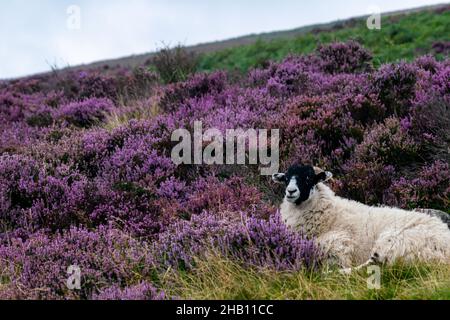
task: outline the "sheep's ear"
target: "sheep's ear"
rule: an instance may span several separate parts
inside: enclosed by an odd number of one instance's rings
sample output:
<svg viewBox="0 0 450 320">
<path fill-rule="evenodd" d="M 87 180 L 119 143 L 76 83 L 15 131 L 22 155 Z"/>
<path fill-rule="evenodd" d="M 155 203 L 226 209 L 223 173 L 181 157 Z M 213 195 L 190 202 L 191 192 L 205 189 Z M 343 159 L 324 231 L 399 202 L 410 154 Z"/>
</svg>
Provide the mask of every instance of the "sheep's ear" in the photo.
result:
<svg viewBox="0 0 450 320">
<path fill-rule="evenodd" d="M 285 178 L 285 174 L 283 173 L 277 173 L 272 175 L 272 180 L 277 183 L 283 183 Z"/>
<path fill-rule="evenodd" d="M 324 170 L 320 168 L 315 166 L 316 167 L 313 167 L 315 174 L 317 175 L 323 172 L 324 172 Z"/>
<path fill-rule="evenodd" d="M 328 181 L 333 178 L 333 174 L 331 172 L 327 171 L 323 171 L 316 175 L 316 183 L 324 182 Z"/>
</svg>

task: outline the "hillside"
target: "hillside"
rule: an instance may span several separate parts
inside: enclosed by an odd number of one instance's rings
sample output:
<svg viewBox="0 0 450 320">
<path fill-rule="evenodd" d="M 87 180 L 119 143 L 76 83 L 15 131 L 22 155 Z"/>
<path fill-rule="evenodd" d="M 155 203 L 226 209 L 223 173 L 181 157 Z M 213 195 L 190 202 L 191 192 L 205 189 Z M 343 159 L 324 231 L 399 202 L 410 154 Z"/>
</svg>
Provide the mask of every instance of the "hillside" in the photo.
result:
<svg viewBox="0 0 450 320">
<path fill-rule="evenodd" d="M 217 159 L 212 164 L 207 162 L 177 164 L 172 153 L 177 144 L 172 137 L 177 131 L 196 139 L 199 121 L 204 130 L 213 129 L 216 135 L 226 135 L 229 129 L 279 130 L 279 141 L 270 142 L 270 157 L 282 173 L 293 164 L 315 165 L 333 172 L 334 179 L 325 183 L 338 195 L 370 205 L 393 206 L 409 210 L 419 208 L 439 209 L 443 216 L 450 213 L 450 58 L 435 43 L 447 44 L 449 9 L 442 9 L 397 16 L 379 33 L 364 33 L 357 21 L 346 26 L 284 39 L 271 40 L 211 53 L 201 57 L 200 67 L 191 74 L 180 72 L 188 55 L 166 52 L 166 61 L 157 68 L 127 66 L 72 69 L 0 83 L 0 299 L 148 300 L 181 299 L 450 299 L 450 267 L 441 261 L 422 261 L 420 253 L 414 253 L 414 263 L 381 265 L 381 286 L 378 291 L 367 287 L 367 269 L 345 276 L 340 274 L 334 257 L 325 255 L 312 230 L 301 232 L 288 228 L 280 217 L 278 209 L 285 190 L 260 172 L 265 163 L 226 164 L 219 151 L 227 148 L 220 138 L 212 151 L 207 137 L 192 148 Z M 259 160 L 269 156 L 266 145 L 257 143 Z M 335 42 L 358 35 L 369 48 L 357 41 Z M 80 287 L 73 287 L 72 276 L 79 276 Z M 162 75 L 167 72 L 176 73 L 166 82 Z M 292 48 L 302 54 L 288 55 Z M 389 31 L 389 38 L 378 38 Z M 183 156 L 192 150 L 190 145 Z"/>
<path fill-rule="evenodd" d="M 440 6 L 435 8 L 404 13 L 389 14 L 382 17 L 382 30 L 369 30 L 366 25 L 366 17 L 353 19 L 324 26 L 316 26 L 298 33 L 292 32 L 290 37 L 286 37 L 284 33 L 279 34 L 271 39 L 259 38 L 256 43 L 206 54 L 202 59 L 200 66 L 200 70 L 231 69 L 236 69 L 244 71 L 250 68 L 260 66 L 271 60 L 279 61 L 289 54 L 306 54 L 312 52 L 318 44 L 325 44 L 335 41 L 357 40 L 372 52 L 374 56 L 374 64 L 378 66 L 384 63 L 397 61 L 402 59 L 409 60 L 426 53 L 432 53 L 441 59 L 444 54 L 448 54 L 450 37 L 450 6 Z M 444 44 L 446 52 L 441 52 Z"/>
<path fill-rule="evenodd" d="M 390 62 L 400 59 L 409 59 L 427 52 L 431 52 L 434 44 L 439 51 L 439 42 L 448 43 L 450 31 L 450 4 L 437 5 L 382 14 L 382 30 L 371 32 L 366 27 L 367 16 L 357 17 L 347 20 L 307 26 L 290 30 L 250 35 L 212 43 L 208 43 L 187 47 L 187 50 L 192 51 L 204 56 L 199 66 L 199 70 L 230 69 L 236 68 L 242 70 L 259 65 L 268 60 L 280 60 L 289 53 L 298 54 L 311 52 L 318 43 L 327 43 L 334 40 L 341 41 L 356 39 L 361 42 L 374 53 L 376 63 Z M 98 62 L 83 66 L 75 67 L 76 69 L 97 68 L 107 66 L 111 68 L 119 66 L 132 68 L 148 64 L 155 53 L 150 53 L 128 57 Z M 389 49 L 392 45 L 397 46 L 396 50 L 390 51 Z M 422 24 L 421 28 L 414 27 Z"/>
</svg>

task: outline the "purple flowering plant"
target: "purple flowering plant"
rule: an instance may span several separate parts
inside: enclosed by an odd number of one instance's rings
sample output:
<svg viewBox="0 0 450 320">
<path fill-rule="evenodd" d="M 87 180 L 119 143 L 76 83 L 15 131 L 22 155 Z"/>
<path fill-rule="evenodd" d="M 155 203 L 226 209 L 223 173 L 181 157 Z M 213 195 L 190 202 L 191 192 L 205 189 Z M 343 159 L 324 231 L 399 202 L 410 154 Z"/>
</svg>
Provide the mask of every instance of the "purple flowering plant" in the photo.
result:
<svg viewBox="0 0 450 320">
<path fill-rule="evenodd" d="M 290 56 L 281 62 L 272 62 L 237 78 L 225 72 L 196 73 L 185 81 L 164 85 L 152 71 L 117 68 L 82 72 L 69 71 L 60 77 L 40 76 L 0 83 L 0 299 L 170 299 L 159 286 L 159 275 L 169 268 L 186 272 L 195 268 L 195 261 L 212 251 L 252 268 L 269 268 L 275 270 L 313 270 L 321 265 L 321 254 L 313 240 L 286 227 L 277 215 L 279 196 L 277 187 L 260 175 L 254 165 L 239 166 L 176 165 L 171 161 L 172 131 L 181 128 L 192 129 L 195 121 L 202 120 L 204 126 L 224 131 L 229 128 L 260 128 L 280 130 L 280 160 L 282 168 L 299 162 L 327 167 L 336 176 L 332 187 L 338 194 L 369 204 L 395 205 L 404 208 L 432 208 L 450 212 L 449 165 L 448 149 L 450 109 L 450 64 L 447 58 L 439 61 L 428 55 L 414 61 L 386 64 L 377 69 L 373 67 L 371 54 L 359 43 L 352 41 L 320 46 L 315 52 L 304 56 Z M 78 265 L 81 271 L 81 291 L 67 288 L 67 267 Z M 123 122 L 112 123 L 112 114 L 129 115 Z M 143 108 L 154 108 L 144 117 L 137 117 Z M 436 50 L 443 51 L 446 44 L 436 44 Z"/>
</svg>

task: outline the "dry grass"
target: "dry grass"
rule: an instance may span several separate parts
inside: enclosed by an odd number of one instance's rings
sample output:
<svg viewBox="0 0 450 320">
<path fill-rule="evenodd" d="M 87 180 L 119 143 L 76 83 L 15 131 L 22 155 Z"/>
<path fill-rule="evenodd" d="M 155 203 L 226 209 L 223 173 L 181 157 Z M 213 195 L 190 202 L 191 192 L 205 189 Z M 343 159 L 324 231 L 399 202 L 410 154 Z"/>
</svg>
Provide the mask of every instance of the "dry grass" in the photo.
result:
<svg viewBox="0 0 450 320">
<path fill-rule="evenodd" d="M 159 105 L 159 97 L 160 99 L 159 92 L 152 96 L 147 99 L 137 99 L 129 101 L 124 99 L 119 101 L 120 108 L 108 115 L 104 128 L 111 130 L 122 126 L 126 124 L 131 120 L 147 120 L 158 116 L 161 112 Z"/>
<path fill-rule="evenodd" d="M 170 272 L 163 277 L 163 287 L 168 293 L 184 299 L 215 300 L 229 299 L 258 300 L 283 300 L 287 299 L 296 300 L 305 300 L 312 299 L 316 300 L 367 299 L 450 299 L 450 267 L 438 265 L 403 266 L 399 265 L 381 269 L 381 289 L 369 289 L 367 283 L 369 276 L 366 269 L 348 276 L 333 272 L 329 274 L 318 272 L 276 272 L 272 270 L 259 270 L 243 267 L 235 262 L 215 256 L 209 259 L 197 262 L 197 268 L 191 273 Z"/>
</svg>

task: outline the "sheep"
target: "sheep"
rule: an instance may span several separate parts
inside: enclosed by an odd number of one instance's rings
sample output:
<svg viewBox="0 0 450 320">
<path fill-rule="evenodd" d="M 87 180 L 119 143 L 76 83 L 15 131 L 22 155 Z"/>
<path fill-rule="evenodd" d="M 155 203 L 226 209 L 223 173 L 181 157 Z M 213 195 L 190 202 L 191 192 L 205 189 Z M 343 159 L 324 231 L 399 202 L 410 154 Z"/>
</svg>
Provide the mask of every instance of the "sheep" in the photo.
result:
<svg viewBox="0 0 450 320">
<path fill-rule="evenodd" d="M 439 210 L 431 209 L 427 209 L 417 208 L 413 210 L 415 211 L 425 213 L 431 216 L 433 216 L 437 217 L 443 221 L 445 223 L 446 223 L 450 230 L 450 215 L 445 212 Z"/>
<path fill-rule="evenodd" d="M 423 212 L 405 210 L 389 207 L 375 207 L 339 197 L 324 183 L 333 177 L 332 173 L 310 166 L 295 165 L 285 173 L 273 174 L 272 179 L 276 182 L 286 184 L 285 196 L 280 208 L 281 217 L 286 225 L 296 230 L 304 232 L 307 236 L 315 238 L 317 242 L 330 261 L 340 266 L 343 273 L 350 273 L 354 265 L 358 269 L 374 264 L 394 264 L 397 260 L 409 263 L 416 261 L 446 263 L 450 263 L 450 231 L 447 225 L 438 217 L 429 215 Z"/>
</svg>

